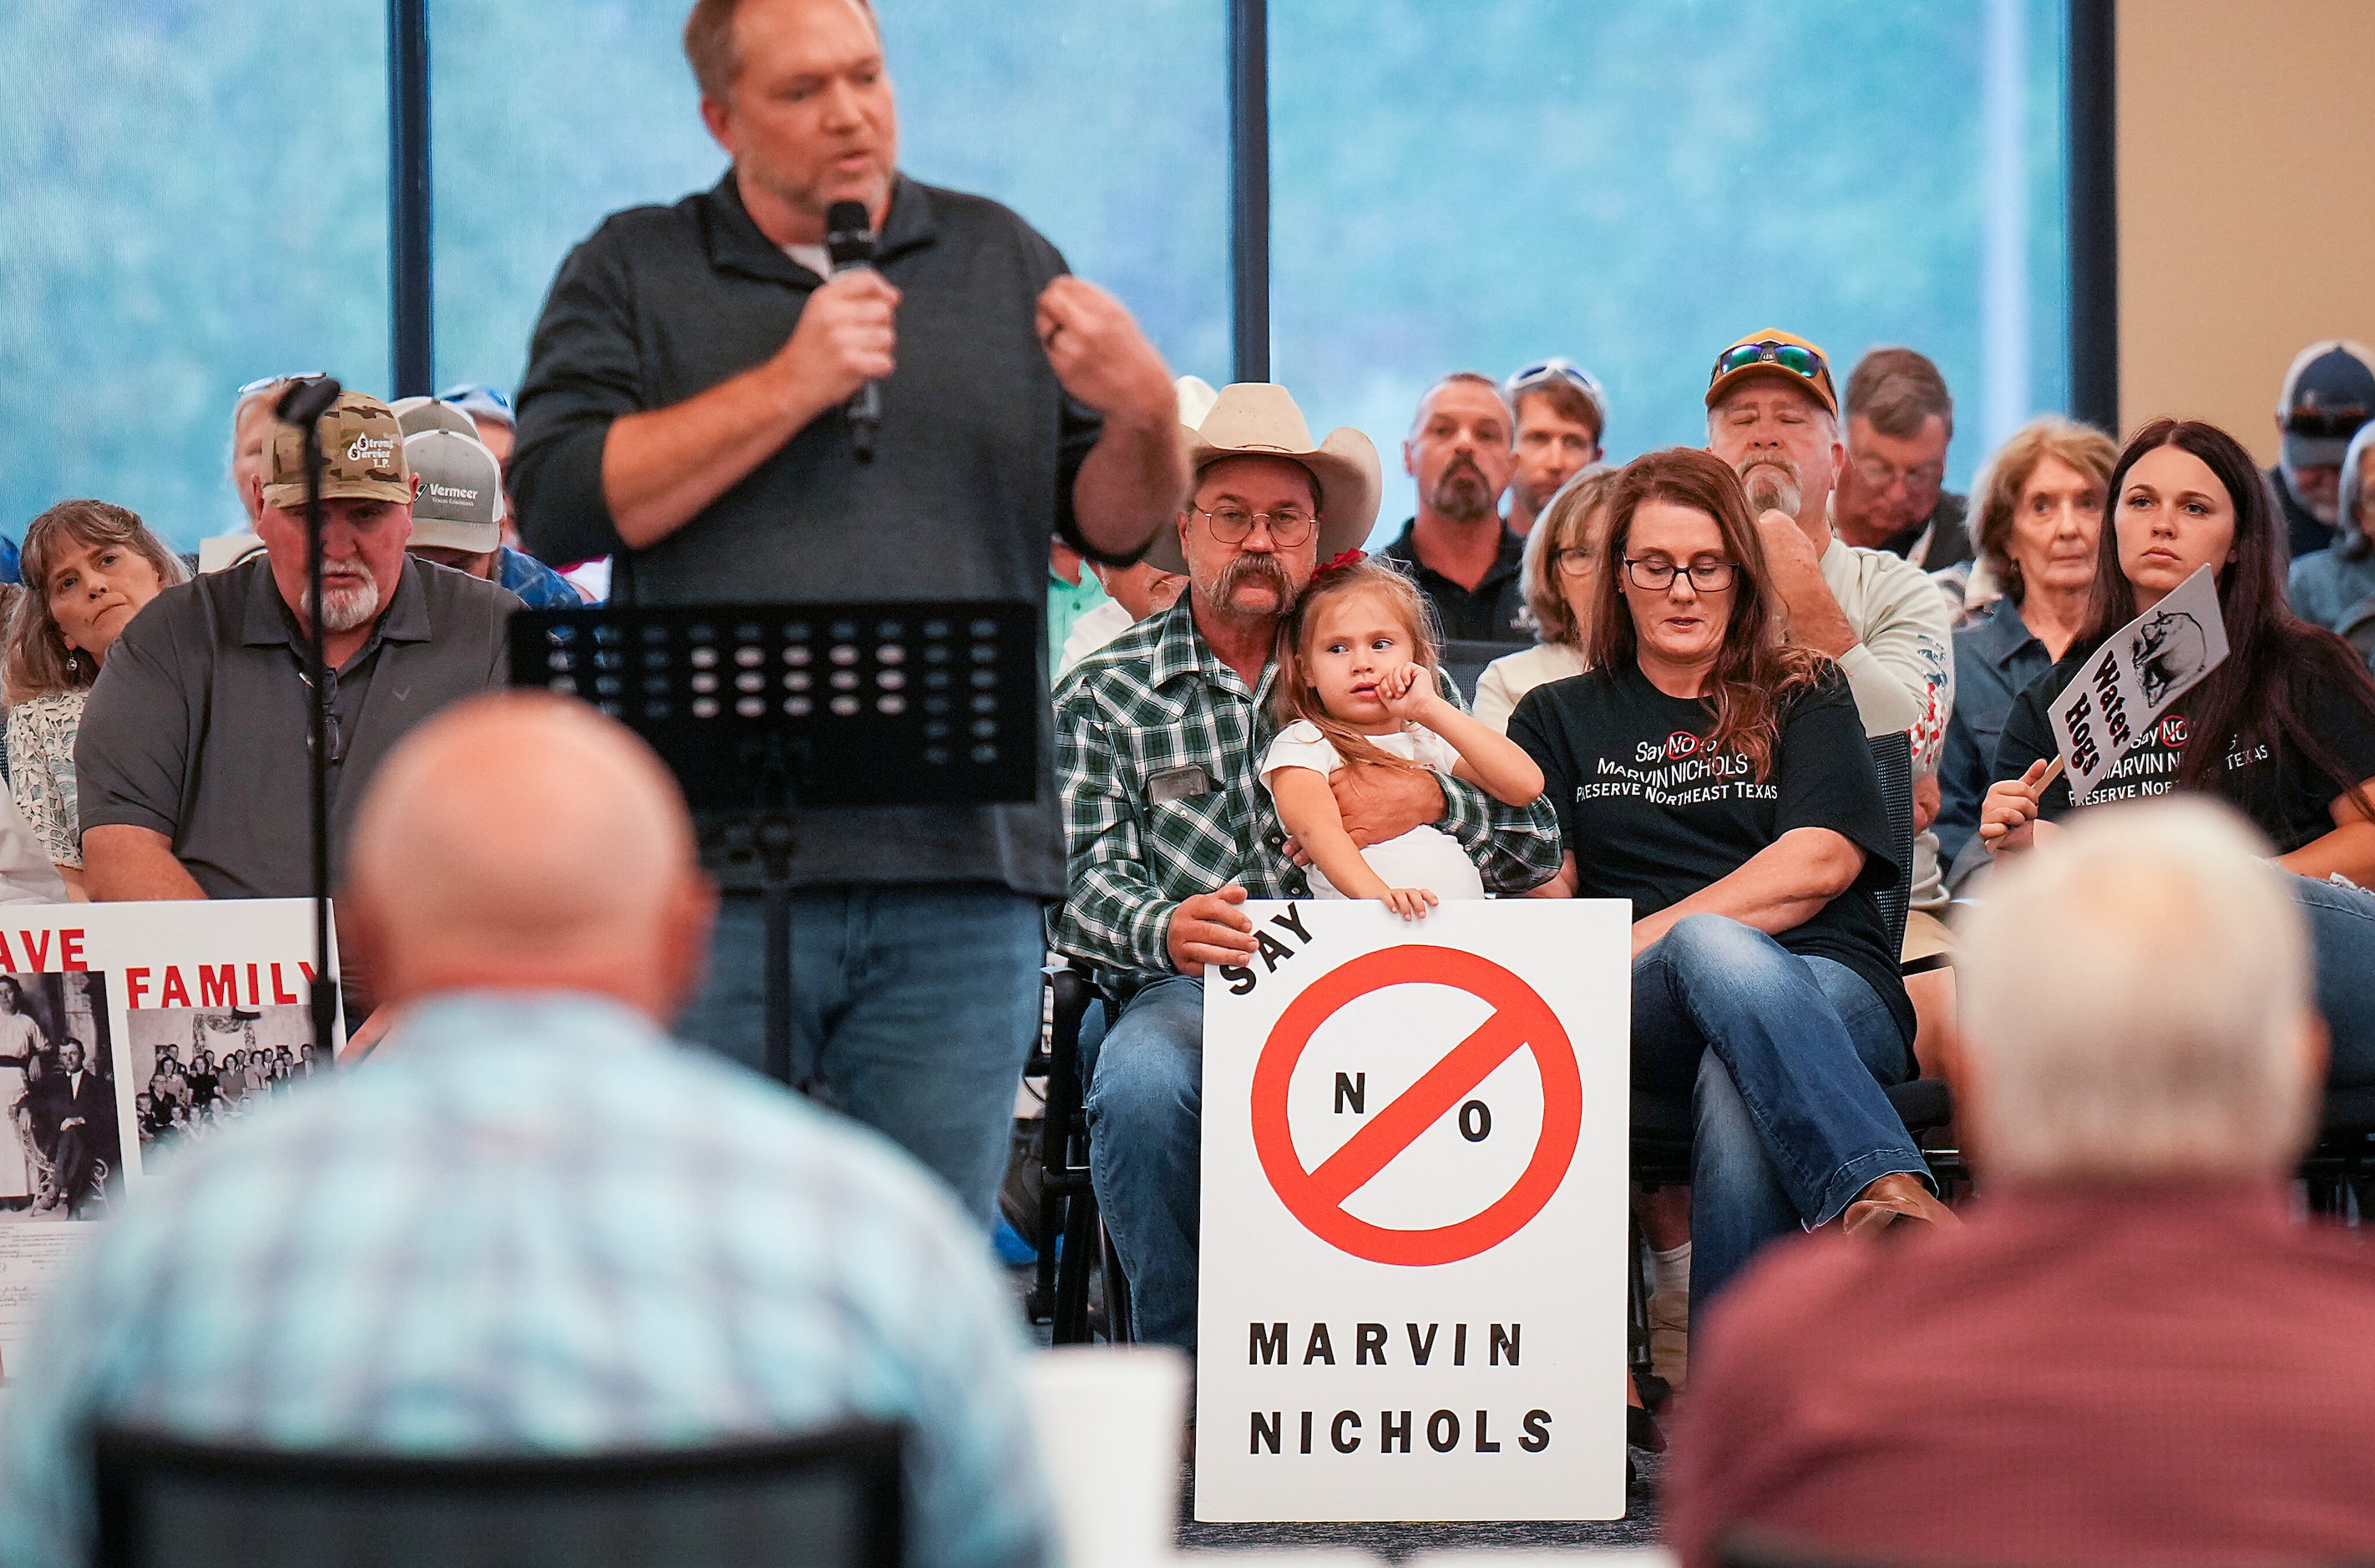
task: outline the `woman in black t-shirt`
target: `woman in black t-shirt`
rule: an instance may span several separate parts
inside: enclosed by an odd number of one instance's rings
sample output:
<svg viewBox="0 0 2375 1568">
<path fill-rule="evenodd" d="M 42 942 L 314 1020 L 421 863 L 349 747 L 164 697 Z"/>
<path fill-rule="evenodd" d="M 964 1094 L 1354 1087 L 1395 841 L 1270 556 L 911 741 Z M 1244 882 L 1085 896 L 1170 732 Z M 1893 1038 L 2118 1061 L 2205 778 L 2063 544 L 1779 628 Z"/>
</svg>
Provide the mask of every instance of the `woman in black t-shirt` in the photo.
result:
<svg viewBox="0 0 2375 1568">
<path fill-rule="evenodd" d="M 2050 833 L 2074 805 L 2066 778 L 2038 787 L 2057 750 L 2049 707 L 2110 633 L 2147 611 L 2204 564 L 2215 567 L 2229 655 L 2116 764 L 2087 804 L 2185 790 L 2212 793 L 2244 813 L 2272 843 L 2309 923 L 2316 957 L 2318 1001 L 2330 1032 L 2330 1082 L 2338 1087 L 2375 1084 L 2375 684 L 2356 652 L 2337 635 L 2293 617 L 2285 600 L 2278 524 L 2264 484 L 2244 447 L 2209 424 L 2159 419 L 2136 432 L 2114 466 L 2088 632 L 2016 700 L 1999 743 L 1978 832 L 1992 854 L 2020 853 Z"/>
<path fill-rule="evenodd" d="M 1610 502 L 1589 672 L 1532 690 L 1518 705 L 1508 731 L 1542 767 L 1569 854 L 1548 895 L 1628 899 L 1634 911 L 1633 1063 L 1636 1086 L 1695 1102 L 1692 1206 L 1694 1311 L 1775 1236 L 1843 1217 L 1849 1230 L 1952 1217 L 1929 1193 L 1927 1170 L 1881 1088 L 1911 1076 L 1913 1021 L 1873 893 L 1897 879 L 1884 800 L 1850 691 L 1828 659 L 1784 643 L 1761 541 L 1738 476 L 1708 454 L 1677 448 L 1638 458 L 1621 474 Z"/>
</svg>

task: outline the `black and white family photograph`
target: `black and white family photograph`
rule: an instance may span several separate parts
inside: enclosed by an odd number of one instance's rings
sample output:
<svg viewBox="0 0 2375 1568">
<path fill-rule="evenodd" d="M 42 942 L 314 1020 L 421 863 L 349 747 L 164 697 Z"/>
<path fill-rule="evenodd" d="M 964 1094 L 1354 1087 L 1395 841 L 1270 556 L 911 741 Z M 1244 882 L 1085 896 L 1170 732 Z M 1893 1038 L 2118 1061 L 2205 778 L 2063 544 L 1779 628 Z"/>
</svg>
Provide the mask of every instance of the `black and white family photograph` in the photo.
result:
<svg viewBox="0 0 2375 1568">
<path fill-rule="evenodd" d="M 272 1092 L 310 1074 L 314 1058 L 308 1008 L 286 1005 L 214 1009 L 181 1008 L 128 1010 L 126 1052 L 134 1077 L 136 1121 L 143 1151 L 163 1138 L 199 1137 L 236 1121 L 266 1102 Z"/>
<path fill-rule="evenodd" d="M 119 1184 L 122 1164 L 103 975 L 94 972 L 0 974 L 0 1107 L 9 1119 L 8 1136 L 0 1137 L 0 1225 L 25 1220 L 100 1219 Z"/>
</svg>

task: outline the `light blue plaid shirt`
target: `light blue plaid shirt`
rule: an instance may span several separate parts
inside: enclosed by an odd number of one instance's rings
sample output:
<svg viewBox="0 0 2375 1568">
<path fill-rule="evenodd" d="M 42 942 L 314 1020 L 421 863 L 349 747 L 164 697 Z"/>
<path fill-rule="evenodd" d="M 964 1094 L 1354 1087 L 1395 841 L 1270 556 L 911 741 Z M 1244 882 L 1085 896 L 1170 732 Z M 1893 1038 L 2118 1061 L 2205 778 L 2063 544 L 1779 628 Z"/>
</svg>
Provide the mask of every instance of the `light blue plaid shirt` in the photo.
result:
<svg viewBox="0 0 2375 1568">
<path fill-rule="evenodd" d="M 1045 1502 L 1019 1381 L 1020 1327 L 978 1234 L 925 1173 L 885 1142 L 723 1062 L 672 1043 L 637 1014 L 587 996 L 468 994 L 420 1005 L 363 1067 L 296 1090 L 231 1130 L 168 1154 L 53 1301 L 0 1422 L 0 1556 L 9 1564 L 83 1565 L 91 1528 L 89 1442 L 97 1421 L 285 1447 L 562 1451 L 749 1439 L 862 1415 L 908 1423 L 908 1562 L 916 1564 L 1035 1564 L 1050 1554 Z"/>
</svg>

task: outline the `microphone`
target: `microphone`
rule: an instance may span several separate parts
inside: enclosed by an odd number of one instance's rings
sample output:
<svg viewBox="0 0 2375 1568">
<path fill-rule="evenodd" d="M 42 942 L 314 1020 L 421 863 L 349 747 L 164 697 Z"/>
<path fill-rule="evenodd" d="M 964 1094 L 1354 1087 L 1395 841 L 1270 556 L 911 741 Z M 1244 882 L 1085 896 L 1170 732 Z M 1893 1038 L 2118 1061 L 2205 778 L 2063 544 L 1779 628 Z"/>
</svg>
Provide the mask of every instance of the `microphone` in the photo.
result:
<svg viewBox="0 0 2375 1568">
<path fill-rule="evenodd" d="M 834 277 L 860 269 L 871 269 L 877 252 L 877 240 L 865 205 L 855 201 L 839 201 L 828 206 L 826 245 Z M 861 463 L 871 464 L 881 415 L 879 385 L 869 379 L 850 397 L 845 412 L 850 429 L 853 455 Z"/>
<path fill-rule="evenodd" d="M 276 419 L 302 428 L 314 425 L 341 396 L 342 387 L 336 379 L 324 375 L 295 381 L 282 395 L 275 407 Z"/>
</svg>

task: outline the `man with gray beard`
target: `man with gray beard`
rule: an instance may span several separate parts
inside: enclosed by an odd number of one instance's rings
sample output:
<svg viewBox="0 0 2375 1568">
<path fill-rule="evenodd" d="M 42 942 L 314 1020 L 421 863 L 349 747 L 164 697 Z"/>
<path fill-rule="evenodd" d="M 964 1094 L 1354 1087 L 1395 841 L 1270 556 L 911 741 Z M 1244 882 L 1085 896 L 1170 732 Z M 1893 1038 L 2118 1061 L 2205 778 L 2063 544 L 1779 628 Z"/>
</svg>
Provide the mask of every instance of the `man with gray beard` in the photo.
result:
<svg viewBox="0 0 2375 1568">
<path fill-rule="evenodd" d="M 1443 636 L 1453 640 L 1532 643 L 1533 633 L 1524 622 L 1523 537 L 1504 525 L 1498 505 L 1517 469 L 1516 419 L 1507 397 L 1496 382 L 1476 371 L 1459 371 L 1441 379 L 1424 394 L 1403 447 L 1405 468 L 1417 484 L 1418 510 L 1399 537 L 1379 554 L 1401 565 L 1434 606 Z"/>
<path fill-rule="evenodd" d="M 76 749 L 87 888 L 94 901 L 305 896 L 311 884 L 305 487 L 301 432 L 284 424 L 270 439 L 268 465 L 246 477 L 265 554 L 160 594 L 124 629 L 89 695 Z M 336 879 L 353 813 L 378 763 L 408 731 L 451 703 L 505 682 L 505 621 L 520 601 L 498 585 L 408 556 L 415 489 L 396 417 L 379 398 L 346 392 L 322 418 L 325 650 L 329 689 L 329 796 Z"/>
<path fill-rule="evenodd" d="M 1951 610 L 1928 575 L 1895 555 L 1847 545 L 1830 525 L 1829 500 L 1846 459 L 1832 371 L 1817 345 L 1770 328 L 1740 340 L 1719 355 L 1706 396 L 1709 452 L 1735 466 L 1756 513 L 1773 582 L 1785 602 L 1790 639 L 1833 657 L 1849 680 L 1869 735 L 1911 732 L 1917 772 L 1917 819 L 1924 831 L 1936 808 L 1935 769 L 1952 701 Z M 1934 841 L 1929 880 L 1935 884 Z"/>
</svg>

